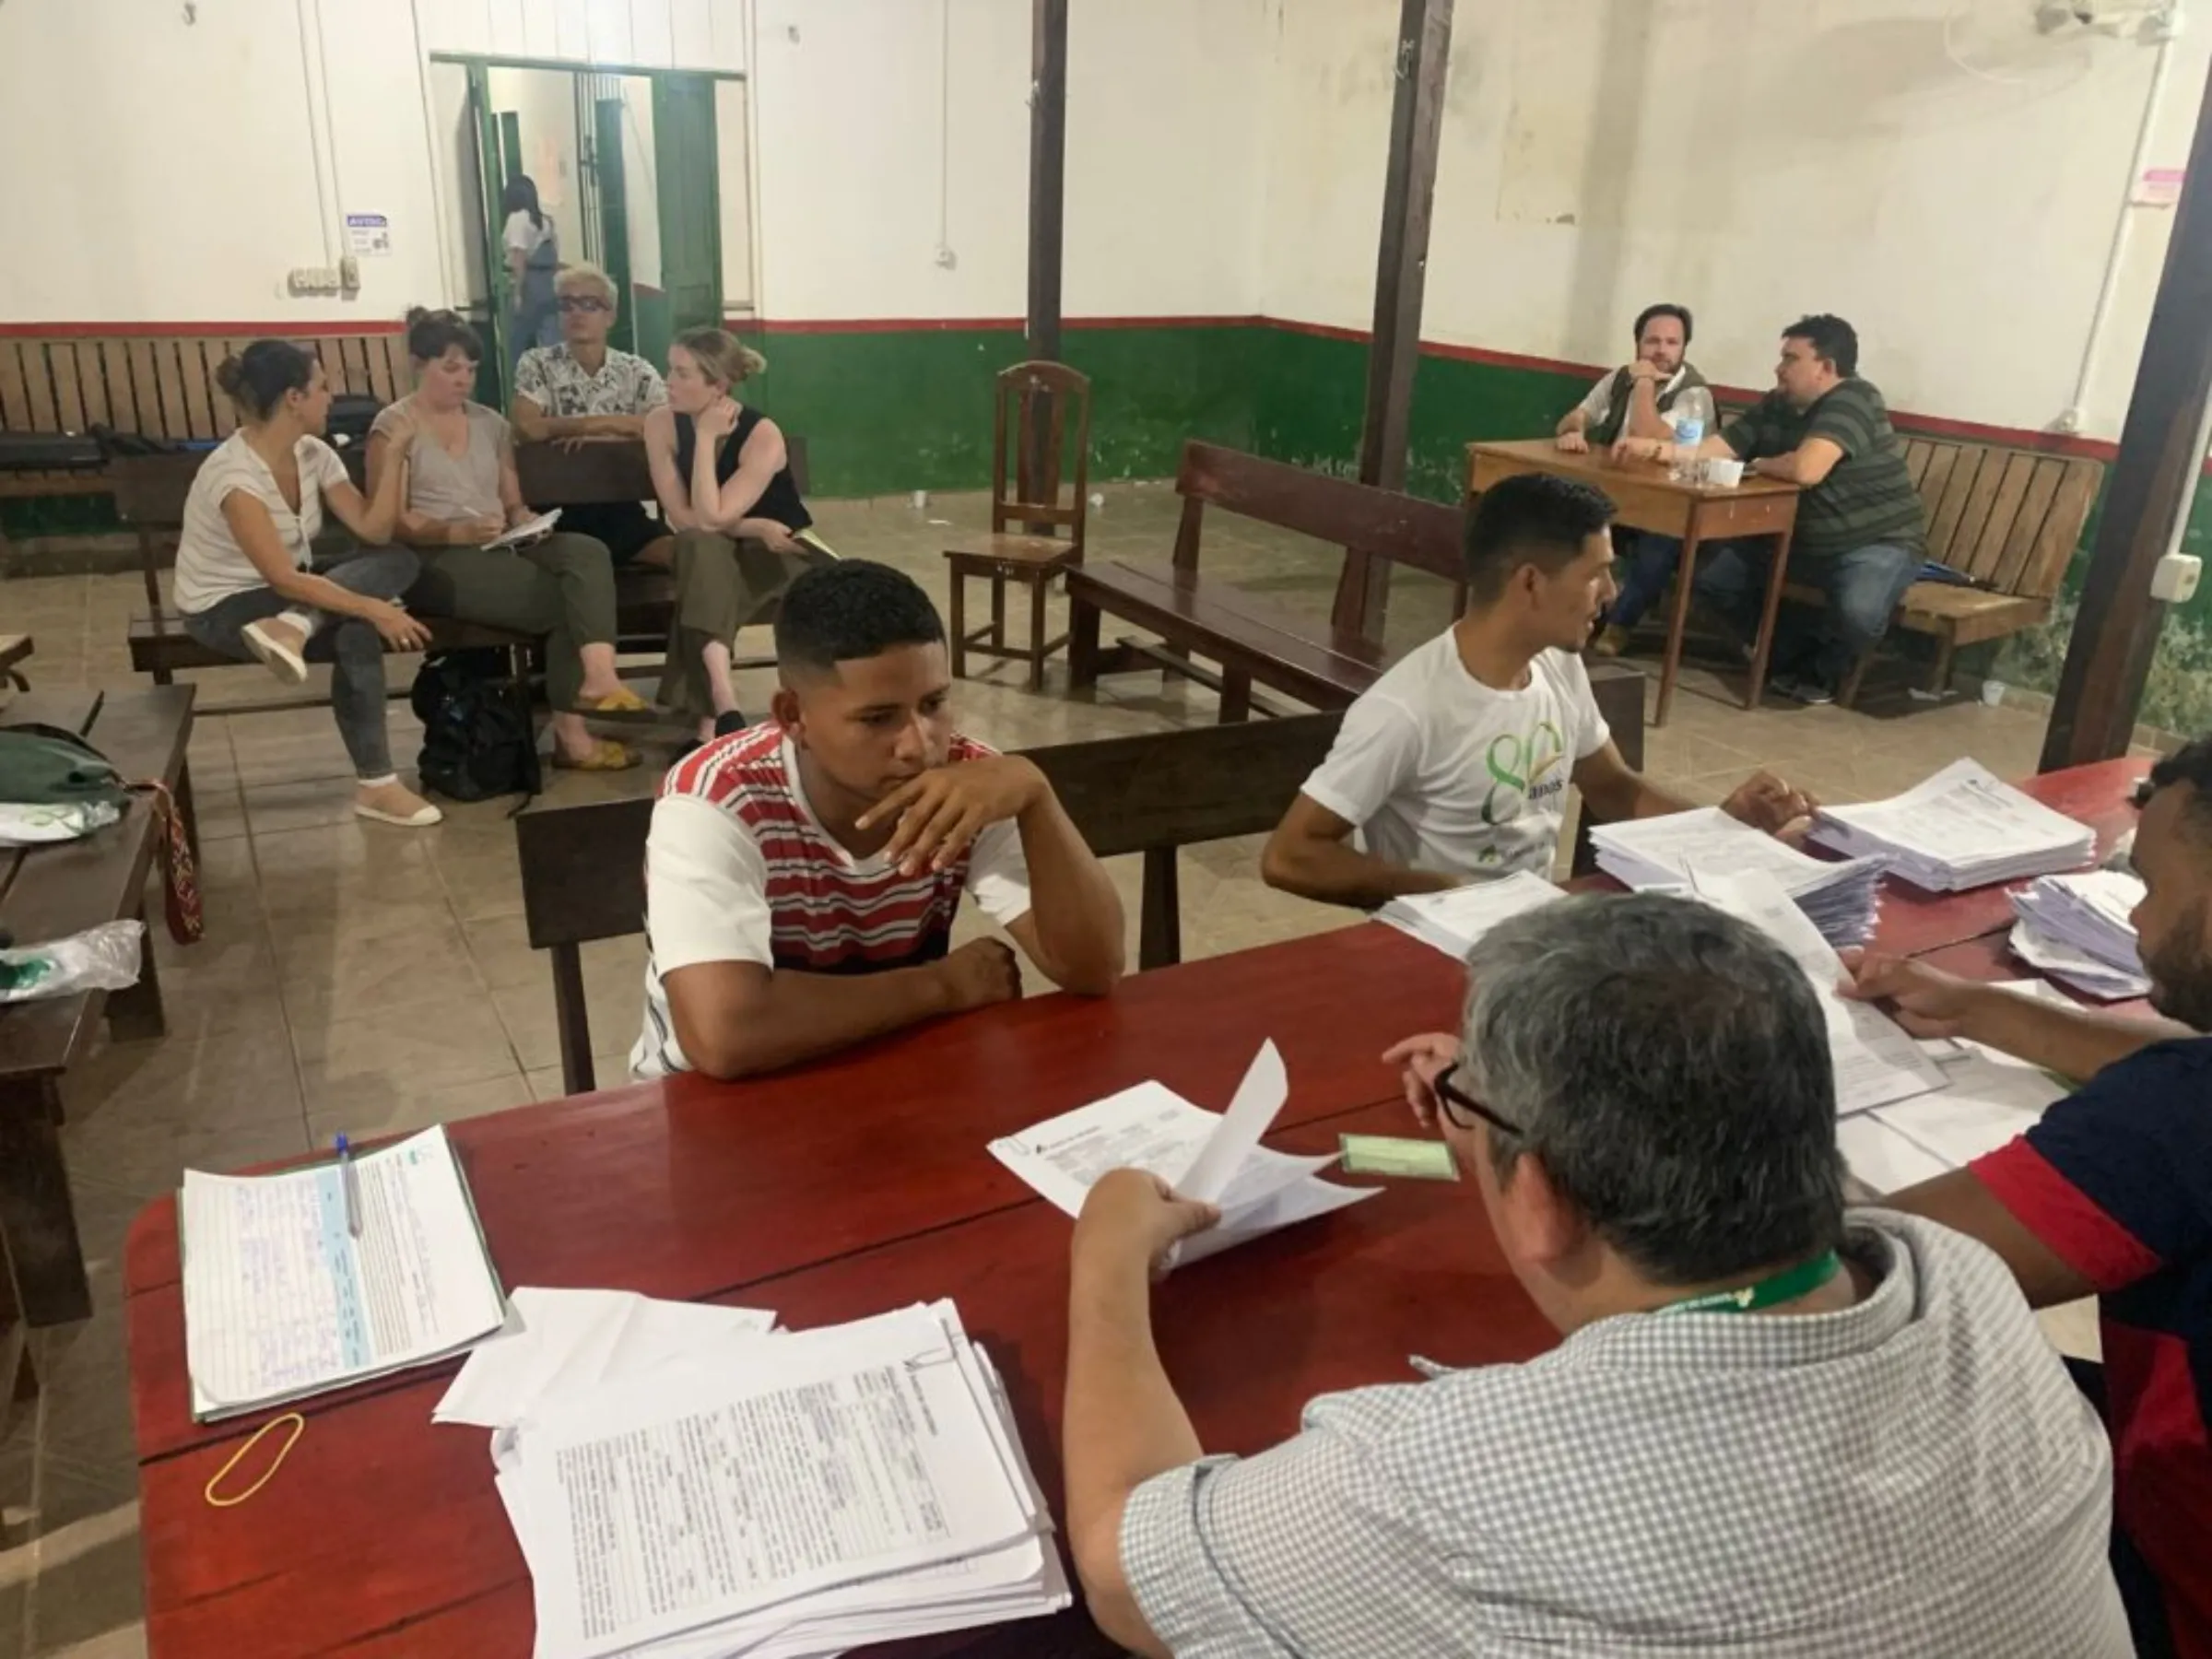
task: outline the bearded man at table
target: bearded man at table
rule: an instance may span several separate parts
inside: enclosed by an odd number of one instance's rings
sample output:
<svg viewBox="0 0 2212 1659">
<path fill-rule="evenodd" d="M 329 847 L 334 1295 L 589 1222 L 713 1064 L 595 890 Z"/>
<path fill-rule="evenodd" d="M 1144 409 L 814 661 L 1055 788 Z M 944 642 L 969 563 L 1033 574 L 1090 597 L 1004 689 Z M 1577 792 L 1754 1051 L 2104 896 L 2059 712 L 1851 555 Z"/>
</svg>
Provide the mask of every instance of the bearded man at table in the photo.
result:
<svg viewBox="0 0 2212 1659">
<path fill-rule="evenodd" d="M 924 1020 L 1020 995 L 1016 955 L 995 937 L 949 944 L 961 897 L 970 893 L 1054 985 L 1088 994 L 1110 992 L 1124 968 L 1124 916 L 1112 884 L 1032 761 L 996 753 L 954 730 L 944 626 L 925 593 L 906 574 L 869 560 L 847 559 L 805 571 L 789 587 L 774 629 L 779 680 L 771 722 L 711 740 L 669 770 L 655 805 L 646 849 L 648 960 L 644 1029 L 630 1055 L 632 1075 L 649 1078 L 693 1069 L 724 1079 L 787 1066 Z"/>
<path fill-rule="evenodd" d="M 2133 1652 L 2104 1549 L 2112 1467 L 2102 1432 L 1994 1255 L 1946 1228 L 1875 1209 L 1845 1214 L 1824 1015 L 1800 968 L 1748 924 L 1685 899 L 1644 894 L 1568 898 L 1493 927 L 1474 947 L 1463 1027 L 1394 1049 L 1418 1112 L 1440 1127 L 1468 1195 L 1467 1226 L 1488 1225 L 1513 1276 L 1564 1340 L 1546 1357 L 1391 1381 L 1310 1402 L 1300 1434 L 1243 1460 L 1205 1454 L 1149 1333 L 1150 1276 L 1174 1243 L 1216 1218 L 1139 1171 L 1112 1172 L 1091 1188 L 1073 1241 L 1065 1443 L 1068 1536 L 1092 1615 L 1109 1636 L 1141 1653 L 1214 1657 L 1574 1653 L 2097 1659 Z M 1436 1352 L 1480 1324 L 1480 1310 L 1457 1306 L 1448 1253 L 1407 1288 L 1436 1297 Z M 1159 1294 L 1205 1297 L 1203 1264 L 1177 1271 Z M 1265 1320 L 1268 1309 L 1223 1307 L 1215 1318 Z"/>
<path fill-rule="evenodd" d="M 2083 1083 L 2020 1137 L 1960 1170 L 1903 1191 L 1887 1202 L 1978 1238 L 2006 1261 L 2031 1307 L 2099 1296 L 2102 1364 L 2072 1367 L 2110 1428 L 2117 1467 L 2112 1557 L 2143 1659 L 2212 1659 L 2212 739 L 2199 739 L 2155 766 L 2132 854 L 2147 893 L 2133 917 L 2156 1020 L 2053 1006 L 1904 959 L 1874 956 L 1854 961 L 1853 995 L 1888 1001 L 1916 1034 L 1976 1040 Z"/>
<path fill-rule="evenodd" d="M 1547 876 L 1555 863 L 1570 781 L 1596 822 L 1664 815 L 1690 806 L 1627 766 L 1594 700 L 1579 651 L 1615 592 L 1608 530 L 1615 509 L 1604 492 L 1574 479 L 1531 473 L 1505 479 L 1485 492 L 1468 519 L 1464 546 L 1469 607 L 1453 628 L 1396 663 L 1347 710 L 1329 756 L 1306 782 L 1265 846 L 1261 869 L 1269 885 L 1316 900 L 1362 907 L 1523 870 Z M 1722 803 L 1728 813 L 1770 833 L 1800 833 L 1815 804 L 1808 795 L 1762 771 Z"/>
</svg>

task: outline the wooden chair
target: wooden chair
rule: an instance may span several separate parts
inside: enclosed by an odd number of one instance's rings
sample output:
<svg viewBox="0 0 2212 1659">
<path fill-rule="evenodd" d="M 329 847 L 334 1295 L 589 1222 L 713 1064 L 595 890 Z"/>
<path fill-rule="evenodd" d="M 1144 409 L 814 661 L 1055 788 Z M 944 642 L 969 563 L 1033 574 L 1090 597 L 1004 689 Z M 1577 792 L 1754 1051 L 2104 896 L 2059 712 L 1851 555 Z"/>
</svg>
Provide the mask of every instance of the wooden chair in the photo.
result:
<svg viewBox="0 0 2212 1659">
<path fill-rule="evenodd" d="M 1029 663 L 1029 689 L 1041 689 L 1045 660 L 1066 641 L 1066 635 L 1046 638 L 1046 598 L 1063 570 L 1081 562 L 1086 518 L 1089 392 L 1088 378 L 1059 363 L 1028 360 L 998 375 L 994 424 L 992 534 L 983 544 L 945 549 L 951 574 L 951 648 L 953 674 L 965 678 L 967 651 Z M 1006 642 L 1006 582 L 1018 582 L 1029 590 L 1030 619 L 1027 643 L 1017 647 Z M 992 620 L 971 632 L 966 626 L 964 580 L 971 574 L 990 582 Z M 1062 450 L 1073 406 L 1075 442 L 1072 500 L 1061 507 Z M 1021 446 L 1016 461 L 1017 500 L 1007 491 L 1007 449 L 1010 441 Z M 1042 527 L 1064 527 L 1065 535 L 1040 533 Z"/>
<path fill-rule="evenodd" d="M 1176 850 L 1182 845 L 1271 830 L 1334 740 L 1341 716 L 1334 712 L 1272 721 L 1179 730 L 1023 751 L 1046 773 L 1078 831 L 1100 856 L 1143 853 L 1139 967 L 1173 965 L 1181 956 Z M 645 910 L 643 853 L 654 802 L 637 799 L 526 811 L 514 819 L 528 938 L 533 947 L 549 950 L 565 1090 L 580 1094 L 596 1087 L 580 949 L 582 943 L 642 932 Z"/>
</svg>

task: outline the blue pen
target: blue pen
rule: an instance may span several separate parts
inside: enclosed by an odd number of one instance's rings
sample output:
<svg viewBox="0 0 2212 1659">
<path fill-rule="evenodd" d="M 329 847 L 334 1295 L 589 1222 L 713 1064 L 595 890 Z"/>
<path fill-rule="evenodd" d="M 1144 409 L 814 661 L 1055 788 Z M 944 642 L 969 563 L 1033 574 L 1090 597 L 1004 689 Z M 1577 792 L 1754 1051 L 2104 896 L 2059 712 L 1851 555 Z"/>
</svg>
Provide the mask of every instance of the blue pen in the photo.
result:
<svg viewBox="0 0 2212 1659">
<path fill-rule="evenodd" d="M 342 1133 L 335 1135 L 335 1146 L 342 1181 L 342 1188 L 347 1229 L 350 1236 L 359 1240 L 362 1230 L 359 1182 L 347 1137 Z"/>
</svg>

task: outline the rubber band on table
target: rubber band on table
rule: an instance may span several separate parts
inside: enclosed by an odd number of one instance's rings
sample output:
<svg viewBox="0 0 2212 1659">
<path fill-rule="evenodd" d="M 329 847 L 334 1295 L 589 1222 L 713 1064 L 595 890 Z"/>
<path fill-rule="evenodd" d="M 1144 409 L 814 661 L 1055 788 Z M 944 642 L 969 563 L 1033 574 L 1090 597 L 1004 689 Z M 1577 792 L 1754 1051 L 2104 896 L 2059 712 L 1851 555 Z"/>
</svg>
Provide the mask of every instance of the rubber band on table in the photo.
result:
<svg viewBox="0 0 2212 1659">
<path fill-rule="evenodd" d="M 221 1509 L 238 1506 L 256 1495 L 276 1475 L 304 1431 L 306 1425 L 303 1415 L 291 1411 L 268 1420 L 244 1441 L 204 1488 L 204 1499 L 209 1506 Z M 291 1432 L 272 1457 L 266 1469 L 248 1488 L 233 1496 L 218 1496 L 217 1488 L 271 1430 L 288 1427 Z"/>
</svg>

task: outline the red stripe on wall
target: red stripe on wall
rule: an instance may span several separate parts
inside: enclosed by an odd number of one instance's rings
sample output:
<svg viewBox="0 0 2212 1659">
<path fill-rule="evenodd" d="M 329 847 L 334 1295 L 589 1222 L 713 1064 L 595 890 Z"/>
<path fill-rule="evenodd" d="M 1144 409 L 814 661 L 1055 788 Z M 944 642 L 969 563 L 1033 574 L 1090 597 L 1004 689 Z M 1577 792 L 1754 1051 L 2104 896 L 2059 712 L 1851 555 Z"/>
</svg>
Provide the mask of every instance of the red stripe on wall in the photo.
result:
<svg viewBox="0 0 2212 1659">
<path fill-rule="evenodd" d="M 405 332 L 404 322 L 382 318 L 353 320 L 291 320 L 248 322 L 110 323 L 57 322 L 53 323 L 0 323 L 0 337 L 125 337 L 235 336 L 287 338 L 395 335 Z"/>
</svg>

